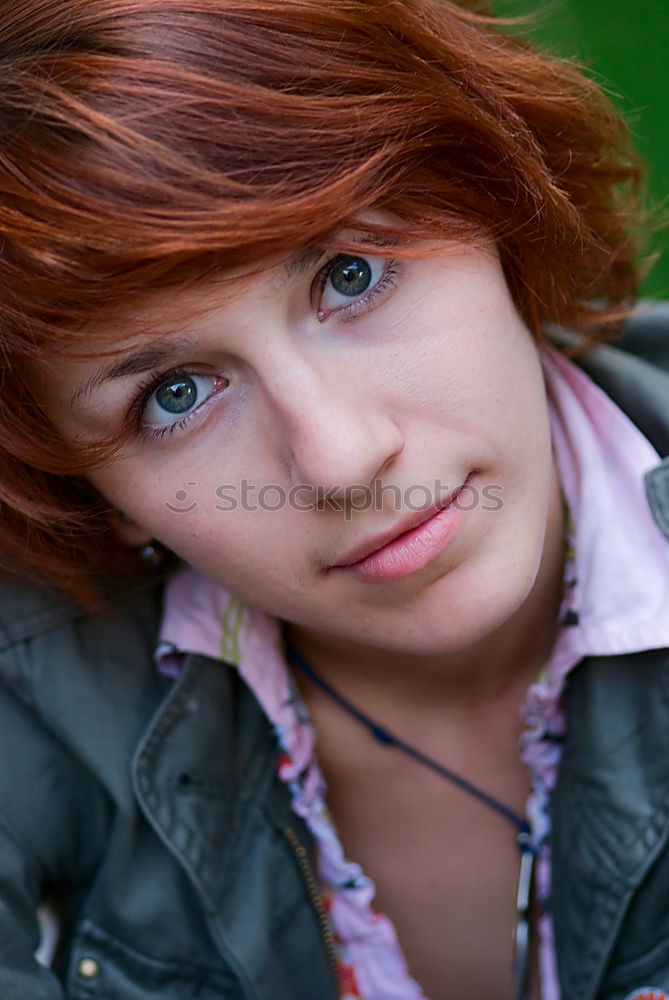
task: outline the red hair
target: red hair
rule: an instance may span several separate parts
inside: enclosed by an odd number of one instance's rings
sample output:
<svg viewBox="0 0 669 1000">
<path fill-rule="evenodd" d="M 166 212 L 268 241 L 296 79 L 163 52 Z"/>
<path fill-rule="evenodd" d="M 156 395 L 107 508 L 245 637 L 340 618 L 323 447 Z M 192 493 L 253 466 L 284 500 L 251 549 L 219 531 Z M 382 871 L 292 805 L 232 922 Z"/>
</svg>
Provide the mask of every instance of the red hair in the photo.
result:
<svg viewBox="0 0 669 1000">
<path fill-rule="evenodd" d="M 601 92 L 574 66 L 539 53 L 500 29 L 493 18 L 442 0 L 52 0 L 18 0 L 0 10 L 0 369 L 3 391 L 0 395 L 0 553 L 7 568 L 19 563 L 89 603 L 101 576 L 137 570 L 137 557 L 113 538 L 106 506 L 84 476 L 92 455 L 73 454 L 49 423 L 23 376 L 33 361 L 92 346 L 91 324 L 139 297 L 324 239 L 364 210 L 382 207 L 401 219 L 409 237 L 466 239 L 483 232 L 495 239 L 515 304 L 536 336 L 549 320 L 583 331 L 594 341 L 633 303 L 638 282 L 632 231 L 640 172 L 622 124 Z"/>
</svg>

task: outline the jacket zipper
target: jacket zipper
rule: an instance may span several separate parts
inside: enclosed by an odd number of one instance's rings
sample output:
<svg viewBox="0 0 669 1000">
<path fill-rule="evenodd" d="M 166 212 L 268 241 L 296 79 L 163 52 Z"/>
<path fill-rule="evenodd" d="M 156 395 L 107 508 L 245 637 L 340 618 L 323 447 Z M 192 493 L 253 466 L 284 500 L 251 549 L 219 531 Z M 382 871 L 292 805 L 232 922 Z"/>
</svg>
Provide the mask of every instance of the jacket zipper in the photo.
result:
<svg viewBox="0 0 669 1000">
<path fill-rule="evenodd" d="M 283 827 L 282 833 L 290 845 L 295 855 L 308 892 L 309 897 L 316 913 L 329 964 L 336 987 L 338 997 L 340 985 L 335 943 L 329 921 L 313 871 L 306 850 L 300 842 L 294 830 L 290 827 Z"/>
</svg>

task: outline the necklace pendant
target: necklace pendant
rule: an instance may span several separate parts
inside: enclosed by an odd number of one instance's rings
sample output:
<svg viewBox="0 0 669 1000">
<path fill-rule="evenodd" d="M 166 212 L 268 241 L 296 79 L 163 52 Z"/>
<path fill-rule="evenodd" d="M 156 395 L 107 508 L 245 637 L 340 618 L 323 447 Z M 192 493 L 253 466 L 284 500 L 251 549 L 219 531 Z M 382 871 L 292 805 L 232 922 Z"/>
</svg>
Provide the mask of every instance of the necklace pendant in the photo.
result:
<svg viewBox="0 0 669 1000">
<path fill-rule="evenodd" d="M 529 841 L 529 833 L 523 830 L 518 837 L 518 843 L 521 854 L 516 902 L 517 920 L 514 936 L 514 969 L 517 986 L 517 1000 L 524 1000 L 528 998 L 531 949 L 531 909 L 534 866 L 536 854 Z"/>
</svg>

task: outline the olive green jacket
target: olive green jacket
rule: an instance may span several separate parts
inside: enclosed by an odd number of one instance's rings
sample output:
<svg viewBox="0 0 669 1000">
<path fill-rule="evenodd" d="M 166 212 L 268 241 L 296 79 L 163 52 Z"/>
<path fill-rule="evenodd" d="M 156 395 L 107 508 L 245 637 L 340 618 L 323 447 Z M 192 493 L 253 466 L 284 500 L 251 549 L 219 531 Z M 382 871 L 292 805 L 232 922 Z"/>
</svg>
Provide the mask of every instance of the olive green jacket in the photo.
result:
<svg viewBox="0 0 669 1000">
<path fill-rule="evenodd" d="M 190 656 L 176 682 L 159 676 L 151 656 L 161 613 L 161 583 L 125 594 L 106 615 L 88 616 L 64 598 L 17 578 L 0 586 L 0 1000 L 333 1000 L 337 996 L 331 938 L 314 879 L 312 838 L 291 807 L 288 788 L 277 778 L 277 742 L 265 715 L 237 672 L 203 656 Z M 568 729 L 554 800 L 552 908 L 563 1000 L 620 1000 L 645 985 L 669 990 L 669 650 L 585 661 L 572 673 L 568 691 Z M 669 314 L 664 322 L 638 323 L 623 343 L 652 359 L 653 365 L 609 348 L 591 353 L 582 365 L 634 419 L 663 455 L 669 455 L 669 373 L 669 352 L 655 328 L 669 328 Z M 35 912 L 46 895 L 60 912 L 61 938 L 51 970 L 34 961 L 39 934 Z M 669 462 L 649 473 L 646 490 L 654 516 L 669 539 Z"/>
</svg>

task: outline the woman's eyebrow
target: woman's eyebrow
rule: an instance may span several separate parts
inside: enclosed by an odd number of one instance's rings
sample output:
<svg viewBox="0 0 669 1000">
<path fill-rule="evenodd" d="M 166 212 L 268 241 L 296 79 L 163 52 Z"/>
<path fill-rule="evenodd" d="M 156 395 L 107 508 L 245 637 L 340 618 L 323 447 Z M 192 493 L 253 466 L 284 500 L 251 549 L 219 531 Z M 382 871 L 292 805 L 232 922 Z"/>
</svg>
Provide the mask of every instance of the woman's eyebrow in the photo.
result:
<svg viewBox="0 0 669 1000">
<path fill-rule="evenodd" d="M 70 395 L 70 408 L 74 409 L 77 404 L 88 397 L 105 383 L 119 378 L 143 373 L 157 368 L 176 355 L 195 348 L 195 340 L 181 338 L 172 340 L 164 339 L 158 344 L 149 345 L 114 361 L 98 370 Z M 311 245 L 299 249 L 285 261 L 282 270 L 283 279 L 287 282 L 297 281 L 317 262 L 327 253 L 322 247 Z M 365 233 L 355 235 L 356 242 L 379 242 L 378 237 Z"/>
<path fill-rule="evenodd" d="M 283 282 L 290 282 L 299 280 L 329 252 L 319 245 L 308 245 L 299 249 L 284 262 L 282 270 L 282 276 Z M 350 237 L 352 242 L 370 245 L 371 248 L 381 248 L 387 246 L 397 245 L 399 241 L 397 237 L 390 236 L 385 237 L 381 234 L 363 231 L 352 231 Z"/>
<path fill-rule="evenodd" d="M 196 340 L 180 338 L 180 339 L 163 340 L 159 343 L 146 346 L 122 357 L 99 369 L 80 386 L 74 390 L 70 398 L 70 408 L 74 408 L 81 400 L 90 396 L 94 391 L 107 382 L 124 377 L 143 373 L 154 369 L 180 354 L 196 348 Z"/>
<path fill-rule="evenodd" d="M 283 270 L 283 276 L 285 281 L 295 281 L 304 276 L 312 266 L 320 260 L 327 253 L 322 247 L 316 246 L 306 246 L 298 250 L 284 263 Z"/>
</svg>

